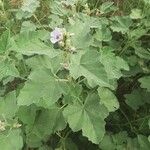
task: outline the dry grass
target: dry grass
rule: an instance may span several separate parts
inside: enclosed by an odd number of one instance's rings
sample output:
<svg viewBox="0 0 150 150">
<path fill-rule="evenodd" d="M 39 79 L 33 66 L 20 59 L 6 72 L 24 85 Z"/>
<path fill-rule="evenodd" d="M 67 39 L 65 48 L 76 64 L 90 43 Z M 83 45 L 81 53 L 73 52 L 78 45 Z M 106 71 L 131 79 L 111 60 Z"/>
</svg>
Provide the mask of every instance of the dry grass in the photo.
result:
<svg viewBox="0 0 150 150">
<path fill-rule="evenodd" d="M 17 8 L 20 7 L 23 1 L 24 0 L 10 0 L 9 4 L 13 7 Z"/>
</svg>

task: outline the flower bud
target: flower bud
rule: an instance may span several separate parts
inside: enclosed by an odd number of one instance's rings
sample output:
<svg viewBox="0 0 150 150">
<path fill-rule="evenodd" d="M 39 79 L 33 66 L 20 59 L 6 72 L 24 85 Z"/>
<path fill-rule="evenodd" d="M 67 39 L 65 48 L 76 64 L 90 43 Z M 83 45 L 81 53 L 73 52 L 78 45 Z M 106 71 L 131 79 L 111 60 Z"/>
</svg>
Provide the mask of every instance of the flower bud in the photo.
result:
<svg viewBox="0 0 150 150">
<path fill-rule="evenodd" d="M 69 68 L 69 64 L 67 63 L 61 63 L 62 67 L 66 69 L 67 71 Z"/>
<path fill-rule="evenodd" d="M 0 120 L 0 131 L 5 131 L 6 129 L 5 130 L 6 125 L 5 122 L 4 122 Z"/>
<path fill-rule="evenodd" d="M 65 45 L 66 44 L 62 41 L 61 41 L 58 43 L 60 47 L 64 47 Z"/>
<path fill-rule="evenodd" d="M 18 123 L 14 123 L 13 126 L 13 128 L 20 128 L 22 125 Z"/>
<path fill-rule="evenodd" d="M 70 37 L 76 35 L 73 33 L 69 33 L 69 35 Z"/>
<path fill-rule="evenodd" d="M 1 19 L 0 17 L 1 21 L 6 21 L 7 19 L 7 14 L 0 10 L 0 15 Z"/>
<path fill-rule="evenodd" d="M 68 39 L 66 41 L 66 46 L 69 47 L 71 46 L 71 41 L 72 40 Z"/>
<path fill-rule="evenodd" d="M 0 0 L 0 7 L 4 6 L 3 5 L 3 4 L 2 0 Z"/>
</svg>

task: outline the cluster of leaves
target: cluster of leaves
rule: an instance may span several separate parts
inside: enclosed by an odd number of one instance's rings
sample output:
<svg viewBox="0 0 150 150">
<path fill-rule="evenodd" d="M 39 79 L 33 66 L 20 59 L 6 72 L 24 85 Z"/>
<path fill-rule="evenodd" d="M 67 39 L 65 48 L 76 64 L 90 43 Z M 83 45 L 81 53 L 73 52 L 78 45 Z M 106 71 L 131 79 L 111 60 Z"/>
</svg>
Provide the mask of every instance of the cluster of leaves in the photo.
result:
<svg viewBox="0 0 150 150">
<path fill-rule="evenodd" d="M 67 0 L 63 1 L 59 0 L 31 0 L 15 1 L 0 1 L 0 20 L 0 28 L 1 33 L 0 40 L 0 149 L 7 150 L 27 150 L 31 149 L 44 150 L 85 150 L 149 150 L 150 146 L 150 99 L 150 46 L 149 42 L 150 28 L 150 4 L 148 0 L 144 0 L 140 1 L 140 6 L 134 8 L 128 12 L 122 12 L 114 2 L 107 2 L 95 0 Z M 50 40 L 50 33 L 55 27 L 64 28 L 69 33 L 73 35 L 69 39 L 76 50 L 72 52 L 62 48 L 57 44 L 52 44 Z"/>
</svg>

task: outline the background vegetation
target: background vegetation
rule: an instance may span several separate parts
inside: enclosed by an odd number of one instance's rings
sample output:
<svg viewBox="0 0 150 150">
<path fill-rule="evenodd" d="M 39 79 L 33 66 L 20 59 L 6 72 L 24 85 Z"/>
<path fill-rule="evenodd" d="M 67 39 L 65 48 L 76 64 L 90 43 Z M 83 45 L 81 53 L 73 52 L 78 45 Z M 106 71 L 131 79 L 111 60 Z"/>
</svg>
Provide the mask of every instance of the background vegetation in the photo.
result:
<svg viewBox="0 0 150 150">
<path fill-rule="evenodd" d="M 150 56 L 150 0 L 115 0 L 111 1 L 103 0 L 68 0 L 64 1 L 58 0 L 0 0 L 0 149 L 7 150 L 102 150 L 150 150 Z M 50 33 L 56 29 L 56 27 L 62 29 L 63 38 L 60 42 L 53 44 L 50 38 Z"/>
</svg>

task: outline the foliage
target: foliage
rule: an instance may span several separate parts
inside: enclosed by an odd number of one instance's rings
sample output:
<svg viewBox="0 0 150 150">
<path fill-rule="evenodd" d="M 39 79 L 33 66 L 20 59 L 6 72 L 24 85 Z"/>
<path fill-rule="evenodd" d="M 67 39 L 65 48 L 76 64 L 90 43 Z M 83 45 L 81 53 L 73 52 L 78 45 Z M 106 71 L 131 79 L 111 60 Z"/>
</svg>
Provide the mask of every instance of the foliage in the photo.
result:
<svg viewBox="0 0 150 150">
<path fill-rule="evenodd" d="M 119 1 L 91 0 L 20 0 L 0 1 L 0 29 L 1 33 L 0 38 L 0 148 L 4 150 L 91 150 L 149 150 L 150 146 L 150 103 L 149 99 L 150 95 L 150 45 L 149 41 L 150 29 L 150 4 L 148 0 L 143 0 L 137 1 L 133 6 L 134 0 L 127 0 L 125 4 Z M 128 3 L 132 4 L 127 8 Z"/>
</svg>

